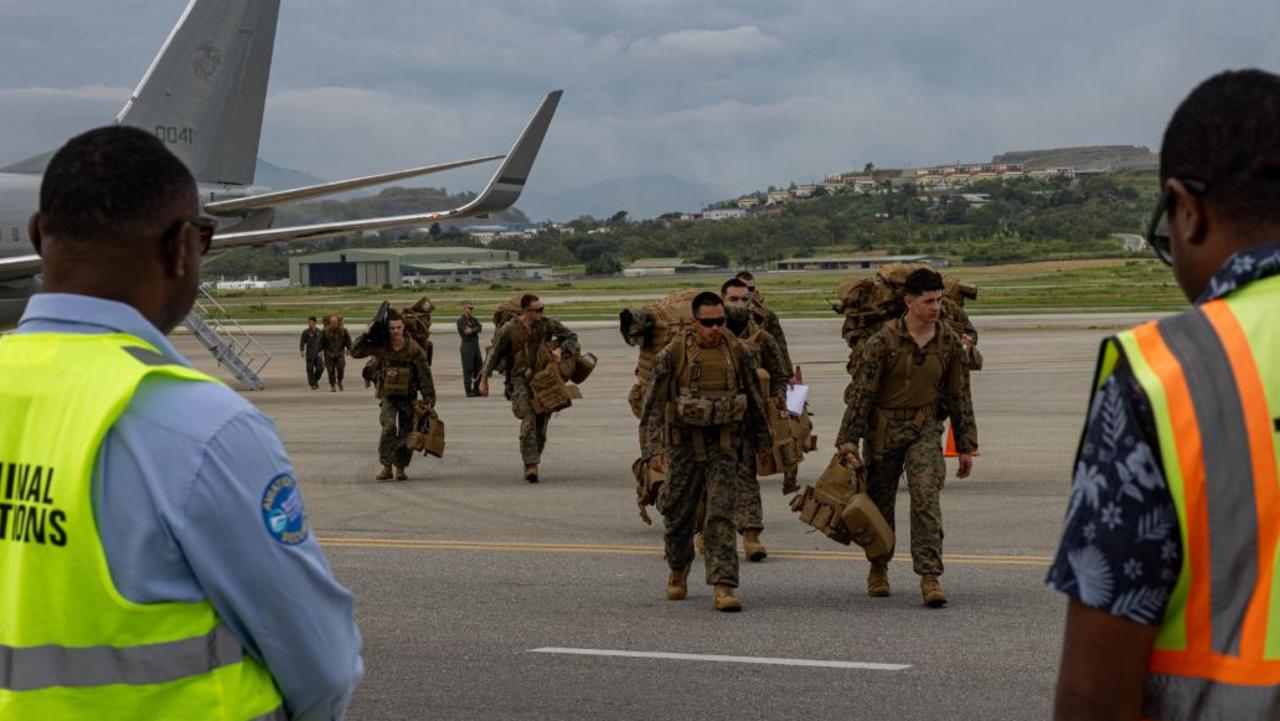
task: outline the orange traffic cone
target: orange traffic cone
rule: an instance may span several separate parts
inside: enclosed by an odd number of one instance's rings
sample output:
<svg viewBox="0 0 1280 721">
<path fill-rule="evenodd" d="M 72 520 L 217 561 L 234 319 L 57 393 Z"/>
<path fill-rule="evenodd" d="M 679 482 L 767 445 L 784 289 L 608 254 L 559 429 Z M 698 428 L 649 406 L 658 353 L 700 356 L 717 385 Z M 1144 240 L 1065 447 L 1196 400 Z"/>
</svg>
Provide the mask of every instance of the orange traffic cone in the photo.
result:
<svg viewBox="0 0 1280 721">
<path fill-rule="evenodd" d="M 956 444 L 954 429 L 952 425 L 948 422 L 947 439 L 944 451 L 944 458 L 955 458 L 959 456 Z M 978 456 L 976 452 L 971 455 Z"/>
</svg>

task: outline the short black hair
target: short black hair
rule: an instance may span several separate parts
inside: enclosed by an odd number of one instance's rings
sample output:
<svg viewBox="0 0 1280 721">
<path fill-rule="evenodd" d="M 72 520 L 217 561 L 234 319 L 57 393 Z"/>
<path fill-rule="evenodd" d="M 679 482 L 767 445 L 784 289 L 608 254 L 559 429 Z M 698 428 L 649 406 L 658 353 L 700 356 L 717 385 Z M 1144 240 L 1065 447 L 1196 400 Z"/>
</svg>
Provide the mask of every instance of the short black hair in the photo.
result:
<svg viewBox="0 0 1280 721">
<path fill-rule="evenodd" d="M 540 300 L 538 296 L 533 294 L 524 294 L 520 299 L 520 308 L 523 310 L 527 310 L 536 302 Z"/>
<path fill-rule="evenodd" d="M 317 320 L 318 319 L 314 316 L 308 316 L 306 321 L 312 322 L 316 322 Z"/>
<path fill-rule="evenodd" d="M 729 288 L 740 288 L 749 289 L 749 286 L 743 281 L 737 278 L 733 278 L 724 282 L 721 287 L 721 295 L 723 296 Z"/>
<path fill-rule="evenodd" d="M 917 296 L 933 291 L 942 291 L 945 287 L 942 277 L 938 272 L 928 268 L 918 268 L 907 276 L 905 283 L 905 291 L 908 295 Z"/>
<path fill-rule="evenodd" d="M 141 129 L 125 126 L 107 126 L 88 131 L 71 139 L 52 156 L 45 171 L 40 189 L 39 208 L 43 232 L 60 240 L 129 242 L 150 222 L 154 222 L 165 205 L 187 193 L 196 193 L 195 181 L 189 170 L 157 137 Z"/>
<path fill-rule="evenodd" d="M 749 282 L 754 281 L 754 276 L 751 272 L 747 271 L 742 271 L 735 275 L 735 279 Z"/>
<path fill-rule="evenodd" d="M 692 301 L 692 312 L 695 318 L 698 316 L 698 310 L 702 307 L 708 307 L 723 306 L 723 302 L 719 295 L 713 292 L 708 291 L 704 291 L 695 296 Z"/>
<path fill-rule="evenodd" d="M 1206 185 L 1205 201 L 1222 211 L 1233 221 L 1245 223 L 1280 222 L 1280 76 L 1255 69 L 1222 72 L 1201 82 L 1176 109 L 1163 136 L 1160 163 L 1161 186 L 1171 178 L 1198 180 Z"/>
</svg>

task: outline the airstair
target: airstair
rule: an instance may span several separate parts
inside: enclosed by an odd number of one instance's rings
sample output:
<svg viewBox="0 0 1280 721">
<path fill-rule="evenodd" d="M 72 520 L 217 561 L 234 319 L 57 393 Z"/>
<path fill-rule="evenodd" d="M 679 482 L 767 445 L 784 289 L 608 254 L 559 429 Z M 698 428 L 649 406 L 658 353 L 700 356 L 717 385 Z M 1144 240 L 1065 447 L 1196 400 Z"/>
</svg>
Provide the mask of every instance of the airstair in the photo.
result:
<svg viewBox="0 0 1280 721">
<path fill-rule="evenodd" d="M 248 390 L 263 390 L 266 386 L 260 375 L 271 359 L 270 354 L 238 323 L 227 312 L 208 292 L 201 288 L 191 312 L 184 321 L 184 325 L 212 355 L 219 365 L 234 377 Z"/>
</svg>

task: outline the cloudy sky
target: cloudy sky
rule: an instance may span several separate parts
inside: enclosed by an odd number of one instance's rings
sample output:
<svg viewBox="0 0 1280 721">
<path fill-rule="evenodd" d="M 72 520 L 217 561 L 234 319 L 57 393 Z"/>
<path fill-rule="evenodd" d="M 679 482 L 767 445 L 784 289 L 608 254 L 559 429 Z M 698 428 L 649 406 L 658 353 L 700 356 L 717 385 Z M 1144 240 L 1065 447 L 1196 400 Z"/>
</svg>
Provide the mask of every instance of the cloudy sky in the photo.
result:
<svg viewBox="0 0 1280 721">
<path fill-rule="evenodd" d="M 567 91 L 532 181 L 550 193 L 611 178 L 667 173 L 732 192 L 813 179 L 869 161 L 883 166 L 981 160 L 1008 149 L 1115 143 L 1157 145 L 1167 116 L 1195 82 L 1220 69 L 1253 66 L 1280 71 L 1280 3 L 1273 0 L 1080 0 L 1045 2 L 1034 0 L 628 0 L 283 0 L 261 151 L 268 161 L 334 178 L 505 150 L 546 90 Z M 185 0 L 0 0 L 0 160 L 16 159 L 55 146 L 75 131 L 111 120 L 185 6 Z M 451 190 L 478 186 L 483 171 L 448 176 Z"/>
</svg>

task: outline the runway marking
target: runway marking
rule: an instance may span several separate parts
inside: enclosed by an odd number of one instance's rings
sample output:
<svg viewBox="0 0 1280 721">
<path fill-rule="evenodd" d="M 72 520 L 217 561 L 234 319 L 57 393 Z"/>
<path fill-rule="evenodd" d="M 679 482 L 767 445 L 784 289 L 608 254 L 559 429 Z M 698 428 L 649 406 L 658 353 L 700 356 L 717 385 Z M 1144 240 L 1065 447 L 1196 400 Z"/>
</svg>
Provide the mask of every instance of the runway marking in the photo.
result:
<svg viewBox="0 0 1280 721">
<path fill-rule="evenodd" d="M 340 548 L 374 548 L 412 550 L 442 550 L 479 551 L 495 553 L 559 553 L 589 555 L 661 556 L 662 548 L 654 546 L 570 543 L 470 542 L 472 541 L 344 537 L 318 537 L 322 546 Z M 1031 566 L 1036 567 L 1048 566 L 1053 559 L 1047 556 L 951 554 L 944 557 L 944 562 L 965 565 Z M 845 551 L 793 551 L 770 549 L 769 557 L 849 562 L 861 556 L 856 548 Z"/>
<path fill-rule="evenodd" d="M 894 672 L 909 669 L 911 665 L 881 663 L 782 658 L 656 652 L 639 652 L 616 650 L 546 647 L 529 650 L 530 653 L 560 654 L 688 661 L 807 667 L 885 671 Z"/>
</svg>

